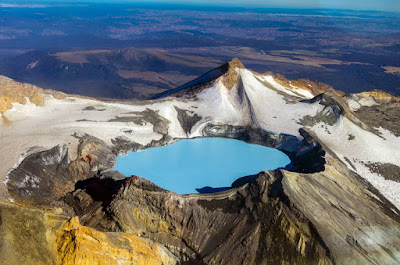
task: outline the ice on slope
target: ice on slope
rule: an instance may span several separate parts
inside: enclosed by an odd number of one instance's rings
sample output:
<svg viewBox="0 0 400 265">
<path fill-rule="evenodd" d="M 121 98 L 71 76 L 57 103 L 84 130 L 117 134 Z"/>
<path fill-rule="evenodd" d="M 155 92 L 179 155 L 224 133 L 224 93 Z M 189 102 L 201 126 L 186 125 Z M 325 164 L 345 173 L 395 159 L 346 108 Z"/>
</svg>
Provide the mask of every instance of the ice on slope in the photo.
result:
<svg viewBox="0 0 400 265">
<path fill-rule="evenodd" d="M 357 98 L 357 94 L 352 96 L 356 98 L 351 98 L 347 100 L 347 103 L 350 108 L 352 111 L 356 111 L 362 107 L 365 106 L 370 107 L 375 105 L 379 105 L 372 97 L 364 98 Z"/>
<path fill-rule="evenodd" d="M 230 90 L 225 87 L 221 81 L 217 82 L 209 88 L 202 91 L 198 96 L 200 103 L 199 111 L 205 116 L 212 117 L 214 121 L 237 125 L 256 125 L 268 131 L 291 134 L 298 136 L 300 127 L 299 120 L 307 115 L 314 115 L 323 108 L 319 105 L 299 102 L 295 104 L 288 103 L 285 99 L 283 95 L 278 93 L 274 88 L 267 86 L 259 80 L 259 76 L 255 76 L 251 71 L 244 69 L 236 69 L 240 78 L 241 82 L 239 82 Z"/>
<path fill-rule="evenodd" d="M 237 125 L 242 124 L 243 120 L 243 116 L 240 109 L 234 106 L 233 102 L 231 100 L 232 96 L 231 95 L 232 93 L 225 87 L 221 81 L 218 81 L 208 88 L 204 90 L 197 96 L 200 102 L 199 110 L 198 112 L 204 117 L 213 121 L 220 122 Z"/>
<path fill-rule="evenodd" d="M 241 81 L 230 90 L 228 89 L 220 82 L 205 90 L 198 95 L 201 104 L 205 105 L 202 112 L 207 112 L 208 115 L 221 122 L 248 125 L 257 125 L 265 130 L 295 135 L 299 135 L 299 130 L 301 126 L 298 121 L 306 115 L 313 116 L 323 108 L 318 104 L 312 104 L 299 102 L 295 104 L 289 103 L 285 100 L 284 96 L 280 94 L 274 89 L 263 84 L 251 71 L 244 69 L 237 69 Z M 237 96 L 242 92 L 242 97 Z"/>
<path fill-rule="evenodd" d="M 288 102 L 283 95 L 280 94 L 272 88 L 263 84 L 256 78 L 254 74 L 247 70 L 240 70 L 242 79 L 245 86 L 247 95 L 251 103 L 253 111 L 254 111 L 255 119 L 262 129 L 295 135 L 299 134 L 298 130 L 301 127 L 299 123 L 301 118 L 308 115 L 314 116 L 318 111 L 322 110 L 322 106 L 318 104 L 313 104 L 298 102 L 294 104 Z"/>
<path fill-rule="evenodd" d="M 376 188 L 400 210 L 400 183 L 385 179 L 378 174 L 370 171 L 366 164 L 375 163 L 388 163 L 400 166 L 400 138 L 386 130 L 380 129 L 383 135 L 383 138 L 376 135 L 357 126 L 348 119 L 343 116 L 335 125 L 331 126 L 321 123 L 317 124 L 311 128 L 318 136 L 321 141 L 328 146 L 334 153 L 340 157 L 343 162 L 347 164 L 351 170 L 354 166 L 358 174 L 372 184 Z M 348 137 L 353 134 L 354 138 L 352 139 Z"/>
</svg>

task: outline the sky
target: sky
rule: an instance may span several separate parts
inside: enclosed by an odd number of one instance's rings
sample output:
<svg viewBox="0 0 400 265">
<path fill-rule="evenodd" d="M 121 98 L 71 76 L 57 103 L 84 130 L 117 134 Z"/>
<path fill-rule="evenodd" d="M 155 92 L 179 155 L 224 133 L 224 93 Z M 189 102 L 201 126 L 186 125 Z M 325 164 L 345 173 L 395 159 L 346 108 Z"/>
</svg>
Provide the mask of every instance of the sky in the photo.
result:
<svg viewBox="0 0 400 265">
<path fill-rule="evenodd" d="M 231 6 L 265 7 L 274 7 L 297 8 L 323 8 L 346 9 L 364 10 L 368 10 L 391 11 L 396 10 L 400 11 L 400 0 L 174 0 L 174 2 L 179 3 L 187 3 L 189 2 L 199 4 L 217 4 Z M 158 0 L 158 2 L 172 2 L 169 0 Z M 130 0 L 126 0 L 123 2 L 135 2 Z"/>
<path fill-rule="evenodd" d="M 294 8 L 342 9 L 365 10 L 388 11 L 400 12 L 400 0 L 153 0 L 149 1 L 139 0 L 62 0 L 58 1 L 54 0 L 31 0 L 33 1 L 25 0 L 0 0 L 0 6 L 5 3 L 18 8 L 18 5 L 33 6 L 37 4 L 53 2 L 53 3 L 62 2 L 104 2 L 115 3 L 120 2 L 127 3 L 150 2 L 184 4 L 197 4 L 212 5 L 248 7 L 250 8 L 255 7 L 271 7 Z"/>
</svg>

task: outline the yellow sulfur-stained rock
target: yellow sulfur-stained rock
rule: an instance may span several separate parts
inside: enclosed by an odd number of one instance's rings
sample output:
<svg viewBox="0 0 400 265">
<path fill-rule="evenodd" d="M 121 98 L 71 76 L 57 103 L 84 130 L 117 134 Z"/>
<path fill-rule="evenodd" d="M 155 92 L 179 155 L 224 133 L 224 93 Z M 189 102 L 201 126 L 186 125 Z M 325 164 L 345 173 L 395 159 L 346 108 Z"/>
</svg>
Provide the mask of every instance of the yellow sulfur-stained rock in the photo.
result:
<svg viewBox="0 0 400 265">
<path fill-rule="evenodd" d="M 38 106 L 44 106 L 44 99 L 45 95 L 50 95 L 58 99 L 66 97 L 67 95 L 61 92 L 49 90 L 42 89 L 33 85 L 21 83 L 17 82 L 12 79 L 2 76 L 0 76 L 0 113 L 3 113 L 12 107 L 12 103 L 26 104 L 28 99 L 32 103 Z"/>
<path fill-rule="evenodd" d="M 366 97 L 385 98 L 390 98 L 393 96 L 388 93 L 384 91 L 380 90 L 373 90 L 371 91 L 363 92 L 358 94 L 359 96 Z"/>
<path fill-rule="evenodd" d="M 237 58 L 235 58 L 233 59 L 227 63 L 226 68 L 227 66 L 227 72 L 223 75 L 223 79 L 222 79 L 224 84 L 228 89 L 232 89 L 232 87 L 236 84 L 238 80 L 238 76 L 236 72 L 236 68 L 240 68 L 241 69 L 245 68 L 241 61 Z"/>
<path fill-rule="evenodd" d="M 138 264 L 177 264 L 176 258 L 162 247 L 148 240 L 132 235 L 124 233 L 103 233 L 87 227 L 80 225 L 79 220 L 76 216 L 68 222 L 63 228 L 61 233 L 57 240 L 58 250 L 58 263 L 63 265 L 72 264 Z"/>
<path fill-rule="evenodd" d="M 36 209 L 23 207 L 25 206 L 10 203 L 6 203 L 0 202 L 0 264 L 4 265 L 56 264 L 56 234 L 66 221 L 64 217 L 48 212 Z"/>
<path fill-rule="evenodd" d="M 0 265 L 31 265 L 72 264 L 76 265 L 83 264 L 146 264 L 150 265 L 157 264 L 177 264 L 177 259 L 167 250 L 162 246 L 134 235 L 116 232 L 104 233 L 81 225 L 77 216 L 68 221 L 65 216 L 57 215 L 57 209 L 45 211 L 11 203 L 0 203 Z"/>
</svg>

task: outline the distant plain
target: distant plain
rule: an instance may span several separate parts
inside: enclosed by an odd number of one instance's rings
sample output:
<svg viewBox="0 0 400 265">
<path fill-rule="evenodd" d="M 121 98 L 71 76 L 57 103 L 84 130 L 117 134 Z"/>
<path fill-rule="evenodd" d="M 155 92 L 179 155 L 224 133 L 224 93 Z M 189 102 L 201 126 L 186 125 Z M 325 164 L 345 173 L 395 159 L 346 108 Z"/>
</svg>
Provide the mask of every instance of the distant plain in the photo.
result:
<svg viewBox="0 0 400 265">
<path fill-rule="evenodd" d="M 32 8 L 0 7 L 0 73 L 20 81 L 70 93 L 106 98 L 129 98 L 146 99 L 156 94 L 183 84 L 234 57 L 238 57 L 249 68 L 259 72 L 270 71 L 281 74 L 291 79 L 305 78 L 326 83 L 344 92 L 357 92 L 375 89 L 381 89 L 394 94 L 400 95 L 400 14 L 384 12 L 337 10 L 271 9 L 258 9 L 138 4 L 92 4 L 79 5 L 54 5 Z"/>
</svg>

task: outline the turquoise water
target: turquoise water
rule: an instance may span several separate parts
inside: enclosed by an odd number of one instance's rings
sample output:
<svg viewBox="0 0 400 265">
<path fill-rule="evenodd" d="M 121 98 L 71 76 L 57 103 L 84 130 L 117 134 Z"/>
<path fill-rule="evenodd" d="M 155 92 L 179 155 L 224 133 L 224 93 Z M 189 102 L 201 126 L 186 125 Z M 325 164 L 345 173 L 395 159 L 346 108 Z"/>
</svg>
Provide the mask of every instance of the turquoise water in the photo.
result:
<svg viewBox="0 0 400 265">
<path fill-rule="evenodd" d="M 198 138 L 181 140 L 171 145 L 160 147 L 155 147 L 137 152 L 132 152 L 127 155 L 118 157 L 115 169 L 128 176 L 135 175 L 148 179 L 157 185 L 165 189 L 181 194 L 197 193 L 196 189 L 207 187 L 217 188 L 230 187 L 235 180 L 241 177 L 258 173 L 265 170 L 273 170 L 279 168 L 284 167 L 290 163 L 290 159 L 283 153 L 279 150 L 258 145 L 248 144 L 244 142 L 236 140 L 221 138 Z"/>
</svg>

